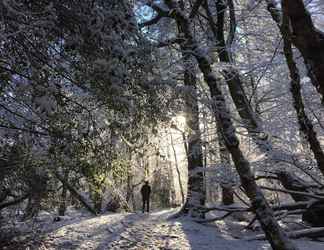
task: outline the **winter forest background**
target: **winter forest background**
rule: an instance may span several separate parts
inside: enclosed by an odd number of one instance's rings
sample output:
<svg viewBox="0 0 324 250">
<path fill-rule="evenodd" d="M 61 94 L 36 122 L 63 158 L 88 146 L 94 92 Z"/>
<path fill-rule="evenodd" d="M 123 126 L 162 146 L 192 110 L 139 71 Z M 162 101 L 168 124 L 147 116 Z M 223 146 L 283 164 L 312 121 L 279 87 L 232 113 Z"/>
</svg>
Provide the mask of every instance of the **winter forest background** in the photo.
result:
<svg viewBox="0 0 324 250">
<path fill-rule="evenodd" d="M 0 218 L 0 247 L 11 247 L 19 223 L 35 222 L 35 218 L 46 211 L 58 220 L 64 220 L 68 209 L 85 210 L 96 216 L 107 212 L 130 213 L 141 211 L 140 188 L 146 179 L 152 187 L 151 203 L 154 211 L 175 208 L 171 219 L 183 219 L 209 225 L 224 220 L 240 221 L 239 228 L 253 232 L 255 240 L 263 234 L 273 249 L 298 249 L 298 245 L 291 238 L 324 236 L 324 106 L 324 2 L 320 0 L 103 0 L 40 1 L 27 0 L 0 0 Z"/>
</svg>

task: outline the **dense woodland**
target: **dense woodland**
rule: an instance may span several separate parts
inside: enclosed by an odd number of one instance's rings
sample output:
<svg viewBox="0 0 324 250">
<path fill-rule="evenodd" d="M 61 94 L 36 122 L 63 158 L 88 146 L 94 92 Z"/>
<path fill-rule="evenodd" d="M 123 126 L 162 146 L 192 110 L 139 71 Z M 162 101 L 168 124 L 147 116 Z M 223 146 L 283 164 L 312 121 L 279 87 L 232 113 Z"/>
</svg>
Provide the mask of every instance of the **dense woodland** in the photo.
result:
<svg viewBox="0 0 324 250">
<path fill-rule="evenodd" d="M 63 217 L 68 206 L 86 210 L 95 215 L 107 212 L 135 212 L 141 209 L 140 188 L 146 179 L 152 187 L 152 205 L 155 210 L 173 207 L 180 208 L 174 217 L 184 217 L 205 224 L 243 213 L 250 229 L 258 222 L 273 249 L 298 249 L 289 236 L 324 236 L 324 106 L 324 4 L 322 0 L 111 0 L 73 0 L 69 1 L 47 0 L 1 0 L 0 5 L 0 202 L 1 226 L 5 224 L 8 214 L 20 220 L 29 220 L 45 209 Z M 290 216 L 301 218 L 307 229 L 293 233 L 282 229 L 282 220 Z M 205 214 L 214 210 L 226 211 L 225 216 L 208 218 Z"/>
</svg>

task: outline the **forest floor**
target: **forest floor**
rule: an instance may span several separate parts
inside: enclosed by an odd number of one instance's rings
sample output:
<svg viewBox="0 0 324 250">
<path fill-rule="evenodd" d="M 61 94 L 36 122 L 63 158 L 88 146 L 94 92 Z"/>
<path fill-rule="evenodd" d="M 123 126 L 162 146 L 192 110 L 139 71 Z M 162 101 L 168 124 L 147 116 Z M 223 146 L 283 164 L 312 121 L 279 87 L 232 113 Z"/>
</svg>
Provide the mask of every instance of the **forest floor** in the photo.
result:
<svg viewBox="0 0 324 250">
<path fill-rule="evenodd" d="M 245 239 L 261 232 L 243 231 L 244 225 L 230 219 L 207 225 L 202 225 L 192 221 L 187 218 L 168 219 L 176 210 L 165 210 L 148 214 L 132 213 L 105 214 L 97 217 L 81 214 L 72 214 L 62 217 L 62 220 L 58 222 L 53 222 L 50 214 L 43 214 L 32 224 L 24 223 L 15 225 L 20 231 L 25 233 L 6 241 L 2 237 L 2 242 L 0 242 L 0 249 L 9 250 L 13 249 L 18 250 L 22 249 L 26 250 L 41 249 L 39 250 L 52 249 L 85 249 L 94 249 L 98 250 L 109 249 L 168 250 L 184 250 L 188 249 L 199 250 L 224 250 L 229 249 L 252 250 L 271 249 L 269 245 L 266 241 L 248 241 Z M 294 240 L 300 249 L 305 249 L 320 250 L 324 249 L 324 242 L 312 241 L 308 239 Z"/>
</svg>

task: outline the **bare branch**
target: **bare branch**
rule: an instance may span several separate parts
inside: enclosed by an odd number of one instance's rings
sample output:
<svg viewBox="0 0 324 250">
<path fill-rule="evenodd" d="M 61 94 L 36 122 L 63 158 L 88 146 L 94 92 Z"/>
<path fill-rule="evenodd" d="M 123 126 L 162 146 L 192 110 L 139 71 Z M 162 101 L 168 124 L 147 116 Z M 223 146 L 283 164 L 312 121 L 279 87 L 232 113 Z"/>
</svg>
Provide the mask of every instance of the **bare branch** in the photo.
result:
<svg viewBox="0 0 324 250">
<path fill-rule="evenodd" d="M 141 23 L 137 26 L 139 26 L 139 28 L 143 28 L 144 27 L 153 25 L 158 23 L 159 21 L 162 17 L 161 15 L 158 15 L 156 16 L 152 19 L 145 22 Z"/>
<path fill-rule="evenodd" d="M 230 47 L 232 44 L 234 40 L 235 36 L 236 26 L 237 26 L 235 13 L 235 9 L 234 5 L 233 0 L 228 0 L 229 13 L 230 21 L 230 28 L 228 36 L 226 42 L 227 47 Z"/>
<path fill-rule="evenodd" d="M 320 200 L 324 200 L 324 196 L 320 196 L 309 193 L 304 192 L 294 191 L 284 189 L 274 188 L 263 186 L 258 186 L 262 189 L 273 191 L 281 192 L 283 193 L 294 194 L 301 195 L 316 199 Z"/>
<path fill-rule="evenodd" d="M 189 18 L 194 18 L 198 12 L 198 11 L 200 7 L 203 3 L 203 2 L 207 0 L 196 0 L 196 1 L 193 6 L 191 12 L 189 16 Z"/>
</svg>

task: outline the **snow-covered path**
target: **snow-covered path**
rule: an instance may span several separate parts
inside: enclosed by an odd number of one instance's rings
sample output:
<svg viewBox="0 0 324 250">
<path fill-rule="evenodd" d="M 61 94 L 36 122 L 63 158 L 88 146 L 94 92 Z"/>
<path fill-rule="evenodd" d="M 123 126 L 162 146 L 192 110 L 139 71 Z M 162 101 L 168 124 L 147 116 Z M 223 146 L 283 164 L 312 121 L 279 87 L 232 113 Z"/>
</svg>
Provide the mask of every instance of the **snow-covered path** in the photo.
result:
<svg viewBox="0 0 324 250">
<path fill-rule="evenodd" d="M 42 249 L 94 249 L 98 250 L 109 249 L 128 249 L 153 250 L 157 249 L 162 250 L 184 250 L 188 249 L 201 250 L 211 250 L 215 249 L 224 250 L 228 249 L 253 250 L 270 249 L 269 244 L 263 241 L 247 241 L 239 238 L 244 236 L 239 230 L 239 228 L 228 228 L 225 222 L 214 226 L 204 226 L 188 220 L 189 219 L 171 220 L 166 219 L 172 211 L 169 210 L 150 214 L 110 214 L 71 222 L 43 235 L 42 239 L 43 245 Z M 296 241 L 300 249 L 315 250 L 324 249 L 324 243 L 300 240 Z"/>
</svg>

